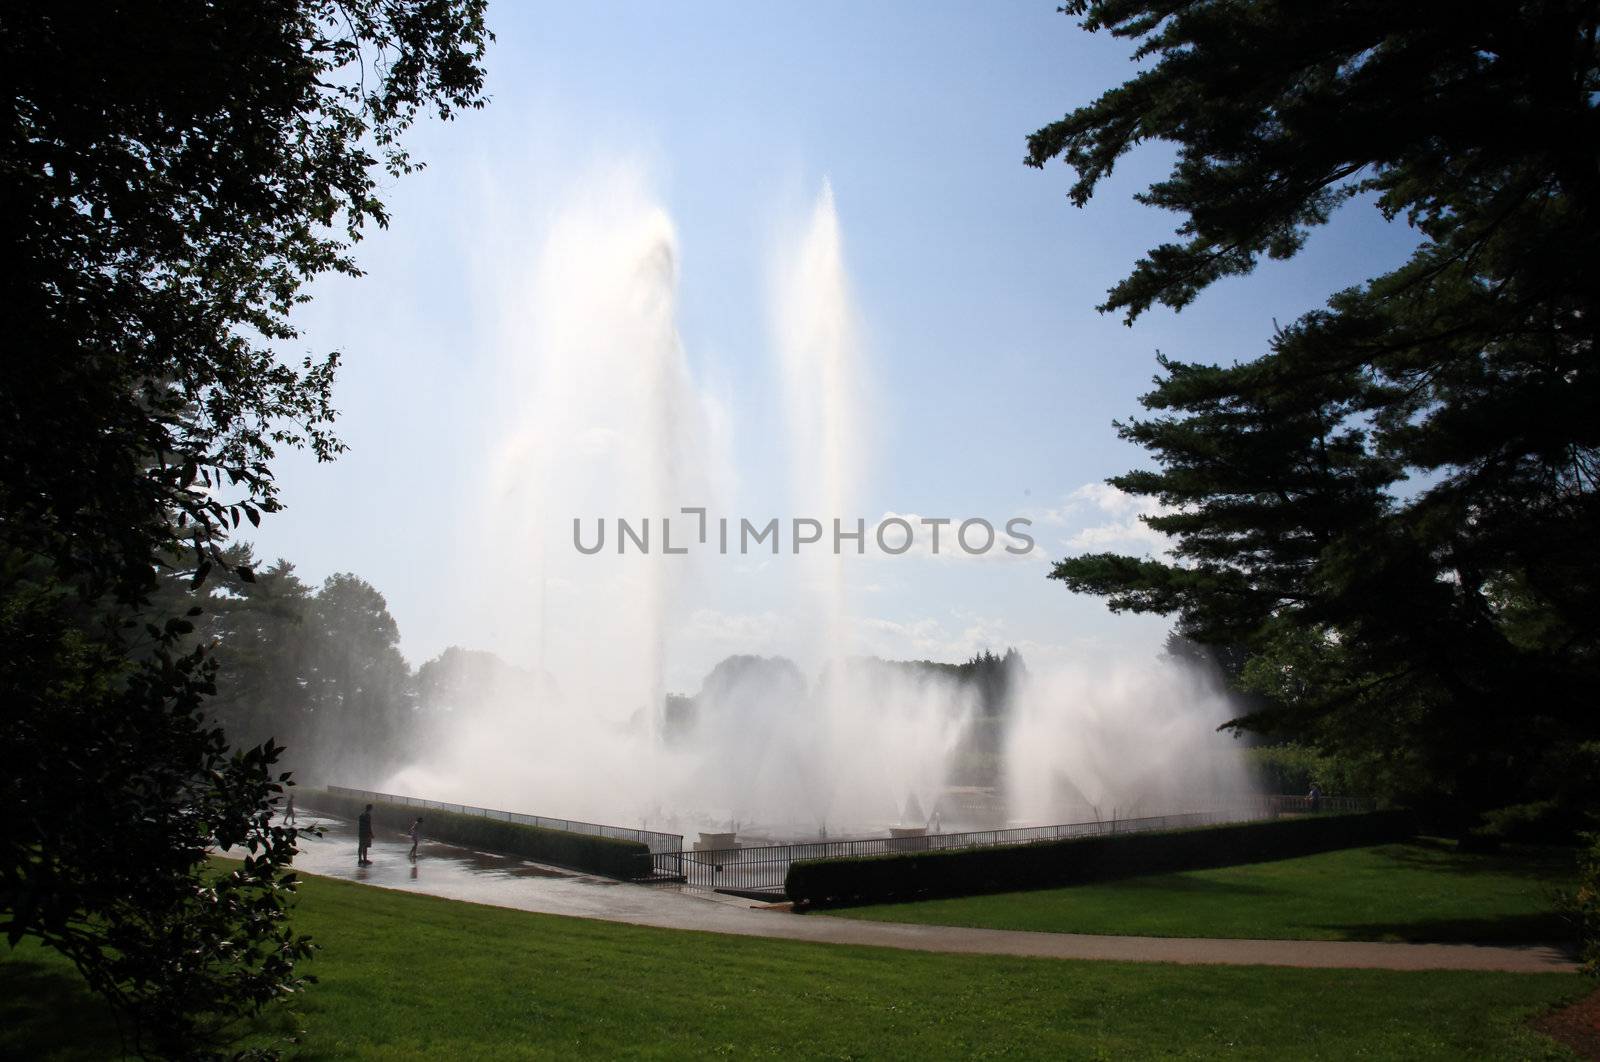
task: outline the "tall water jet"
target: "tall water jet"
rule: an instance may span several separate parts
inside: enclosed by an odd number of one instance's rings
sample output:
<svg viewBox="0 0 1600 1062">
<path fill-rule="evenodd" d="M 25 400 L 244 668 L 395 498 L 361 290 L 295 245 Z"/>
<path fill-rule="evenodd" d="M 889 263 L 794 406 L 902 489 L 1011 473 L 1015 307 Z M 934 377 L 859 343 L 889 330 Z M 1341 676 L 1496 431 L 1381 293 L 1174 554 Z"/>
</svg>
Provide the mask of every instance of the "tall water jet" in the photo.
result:
<svg viewBox="0 0 1600 1062">
<path fill-rule="evenodd" d="M 809 588 L 817 631 L 815 655 L 824 670 L 817 690 L 830 763 L 840 764 L 840 754 L 849 751 L 851 700 L 848 677 L 838 668 L 850 651 L 845 547 L 836 548 L 835 530 L 855 532 L 855 474 L 862 462 L 855 404 L 861 380 L 859 338 L 844 260 L 842 236 L 831 182 L 825 179 L 796 244 L 786 252 L 775 302 L 777 344 L 783 366 L 791 461 L 791 496 L 798 516 L 819 522 L 822 539 L 805 558 L 795 558 L 803 584 Z M 837 785 L 841 774 L 829 771 L 829 787 Z"/>
<path fill-rule="evenodd" d="M 862 376 L 858 332 L 844 260 L 842 236 L 831 183 L 825 180 L 801 235 L 783 265 L 775 308 L 777 341 L 782 363 L 791 459 L 791 498 L 800 516 L 820 521 L 823 538 L 808 556 L 820 560 L 811 570 L 819 585 L 823 637 L 819 646 L 823 660 L 836 659 L 848 652 L 846 567 L 844 553 L 833 549 L 834 519 L 845 522 L 844 531 L 854 531 L 855 475 L 863 463 L 857 404 Z"/>
<path fill-rule="evenodd" d="M 500 440 L 489 465 L 485 507 L 468 530 L 469 546 L 488 572 L 474 585 L 474 606 L 489 618 L 495 651 L 518 663 L 538 660 L 556 674 L 559 704 L 546 697 L 506 706 L 484 731 L 523 747 L 529 786 L 560 794 L 569 815 L 596 813 L 626 791 L 641 808 L 653 804 L 659 782 L 645 778 L 657 762 L 617 734 L 643 729 L 646 745 L 665 698 L 666 633 L 673 581 L 682 568 L 662 553 L 662 517 L 706 500 L 704 420 L 675 326 L 677 239 L 671 220 L 631 170 L 596 177 L 548 223 L 531 269 L 510 287 L 496 351 Z M 605 545 L 591 556 L 574 549 L 578 537 L 591 547 L 603 532 Z M 649 537 L 647 550 L 624 536 L 623 521 L 632 533 Z M 479 749 L 491 763 L 513 752 Z"/>
</svg>

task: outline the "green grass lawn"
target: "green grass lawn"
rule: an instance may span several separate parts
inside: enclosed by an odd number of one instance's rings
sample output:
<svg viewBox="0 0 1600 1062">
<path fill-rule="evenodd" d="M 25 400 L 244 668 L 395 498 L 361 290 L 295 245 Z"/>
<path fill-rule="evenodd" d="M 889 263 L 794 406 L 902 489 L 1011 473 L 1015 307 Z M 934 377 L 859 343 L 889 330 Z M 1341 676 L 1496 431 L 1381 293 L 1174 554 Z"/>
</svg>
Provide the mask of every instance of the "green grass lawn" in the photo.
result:
<svg viewBox="0 0 1600 1062">
<path fill-rule="evenodd" d="M 847 909 L 832 913 L 846 917 L 916 923 L 1076 933 L 1298 939 L 1441 941 L 1522 941 L 1563 939 L 1571 933 L 1551 910 L 1552 890 L 1574 879 L 1574 856 L 1565 849 L 1517 848 L 1493 854 L 1462 854 L 1451 842 L 1423 839 L 1408 843 L 1347 850 L 1273 862 L 1144 877 L 1063 888 Z"/>
<path fill-rule="evenodd" d="M 684 933 L 527 914 L 312 878 L 304 884 L 295 920 L 324 947 L 310 968 L 322 981 L 262 1026 L 253 1039 L 302 1059 L 394 1058 L 749 1057 L 840 1059 L 1177 1057 L 1284 1058 L 1569 1058 L 1523 1025 L 1526 1019 L 1591 987 L 1576 975 L 1407 973 L 1123 964 L 932 954 Z M 0 959 L 0 1058 L 101 1059 L 116 1053 L 115 1028 L 62 960 L 30 943 Z"/>
</svg>

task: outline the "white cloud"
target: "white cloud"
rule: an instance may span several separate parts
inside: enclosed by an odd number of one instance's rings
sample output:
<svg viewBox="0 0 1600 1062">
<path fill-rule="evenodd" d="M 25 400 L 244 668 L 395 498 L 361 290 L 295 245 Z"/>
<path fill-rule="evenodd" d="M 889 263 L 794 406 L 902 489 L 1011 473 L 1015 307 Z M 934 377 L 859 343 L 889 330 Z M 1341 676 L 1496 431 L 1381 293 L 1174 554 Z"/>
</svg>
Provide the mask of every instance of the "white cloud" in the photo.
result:
<svg viewBox="0 0 1600 1062">
<path fill-rule="evenodd" d="M 1162 554 L 1170 545 L 1170 539 L 1146 525 L 1140 517 L 1167 513 L 1169 509 L 1152 500 L 1125 492 L 1104 482 L 1094 482 L 1080 486 L 1068 495 L 1060 506 L 1047 510 L 1037 518 L 1040 525 L 1063 529 L 1061 544 L 1067 550 L 1090 552 L 1134 552 L 1148 554 Z"/>
<path fill-rule="evenodd" d="M 948 624 L 934 617 L 924 617 L 907 621 L 900 621 L 868 616 L 853 617 L 851 621 L 853 640 L 860 652 L 889 659 L 929 659 L 948 662 L 964 661 L 985 650 L 1002 652 L 1016 641 L 1004 621 L 953 610 Z"/>
</svg>

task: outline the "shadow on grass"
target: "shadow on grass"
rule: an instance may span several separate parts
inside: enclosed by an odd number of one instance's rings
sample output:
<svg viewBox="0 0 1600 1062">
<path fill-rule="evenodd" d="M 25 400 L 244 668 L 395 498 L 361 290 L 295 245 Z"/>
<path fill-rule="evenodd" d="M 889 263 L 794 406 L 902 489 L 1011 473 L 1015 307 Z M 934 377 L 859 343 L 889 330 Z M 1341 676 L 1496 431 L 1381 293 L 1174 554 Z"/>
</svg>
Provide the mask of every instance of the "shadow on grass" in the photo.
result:
<svg viewBox="0 0 1600 1062">
<path fill-rule="evenodd" d="M 1310 927 L 1345 934 L 1351 939 L 1424 943 L 1548 943 L 1569 949 L 1573 934 L 1570 926 L 1554 911 L 1488 918 L 1427 919 L 1404 922 L 1340 923 L 1324 923 Z"/>
<path fill-rule="evenodd" d="M 94 1062 L 123 1057 L 133 1049 L 131 1040 L 125 1044 L 111 1006 L 89 988 L 67 959 L 30 939 L 11 950 L 0 944 L 0 1059 L 26 1059 L 44 1062 Z M 299 1015 L 281 1003 L 268 1007 L 263 1014 L 242 1019 L 223 1031 L 215 1045 L 226 1055 L 246 1043 L 284 1050 L 298 1043 Z M 296 1051 L 294 1058 L 308 1062 L 334 1057 Z"/>
<path fill-rule="evenodd" d="M 994 900 L 1034 896 L 1055 899 L 1071 896 L 1076 890 L 1091 891 L 1111 887 L 1128 894 L 1147 893 L 1156 898 L 1170 898 L 1176 894 L 1191 896 L 1234 897 L 1242 899 L 1259 899 L 1280 894 L 1286 890 L 1256 884 L 1218 881 L 1178 874 L 1098 879 L 1066 885 L 1050 885 L 1024 889 L 998 887 L 950 896 L 931 895 L 880 898 L 869 903 L 831 901 L 812 905 L 813 909 L 831 914 L 848 914 L 854 907 L 880 908 L 929 905 L 951 902 Z"/>
<path fill-rule="evenodd" d="M 1496 852 L 1461 852 L 1454 842 L 1437 838 L 1419 837 L 1407 844 L 1382 846 L 1375 850 L 1398 866 L 1438 873 L 1466 875 L 1494 874 L 1524 878 L 1535 881 L 1556 883 L 1576 875 L 1577 849 L 1568 847 L 1553 846 L 1509 845 Z"/>
<path fill-rule="evenodd" d="M 1115 886 L 1120 890 L 1130 892 L 1147 891 L 1153 893 L 1228 896 L 1261 898 L 1284 893 L 1286 889 L 1264 885 L 1234 881 L 1222 881 L 1185 874 L 1164 874 L 1089 882 L 1087 887 Z"/>
<path fill-rule="evenodd" d="M 40 946 L 27 942 L 12 951 L 0 950 L 0 1057 L 56 1060 L 62 1062 L 122 1057 L 123 1043 L 110 1008 L 86 986 L 78 973 L 63 959 L 43 955 Z"/>
</svg>

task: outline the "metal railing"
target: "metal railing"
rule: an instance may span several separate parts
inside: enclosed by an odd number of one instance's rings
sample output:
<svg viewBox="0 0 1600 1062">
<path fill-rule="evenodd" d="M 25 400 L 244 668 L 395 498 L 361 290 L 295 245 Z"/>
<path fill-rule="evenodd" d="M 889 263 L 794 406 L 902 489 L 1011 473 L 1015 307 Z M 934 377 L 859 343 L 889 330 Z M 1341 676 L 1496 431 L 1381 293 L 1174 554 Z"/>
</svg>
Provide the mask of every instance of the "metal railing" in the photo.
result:
<svg viewBox="0 0 1600 1062">
<path fill-rule="evenodd" d="M 790 864 L 799 860 L 882 855 L 895 853 L 1038 843 L 1082 837 L 1163 830 L 1274 818 L 1281 814 L 1311 813 L 1310 797 L 1250 797 L 1216 810 L 1041 826 L 941 834 L 813 842 L 652 853 L 653 879 L 680 882 L 689 887 L 781 899 Z M 1353 812 L 1371 810 L 1372 802 L 1358 798 L 1322 797 L 1317 812 Z"/>
<path fill-rule="evenodd" d="M 688 886 L 745 894 L 767 894 L 780 898 L 791 862 L 808 859 L 870 856 L 906 852 L 1025 844 L 1124 832 L 1178 828 L 1233 821 L 1233 817 L 1216 811 L 1173 815 L 957 833 L 812 842 L 705 850 L 655 853 L 653 859 L 655 878 L 681 881 Z"/>
<path fill-rule="evenodd" d="M 567 832 L 637 841 L 645 844 L 653 854 L 671 853 L 683 849 L 684 836 L 647 830 L 526 814 L 332 785 L 326 785 L 329 793 L 375 803 L 387 803 L 477 816 Z"/>
</svg>

